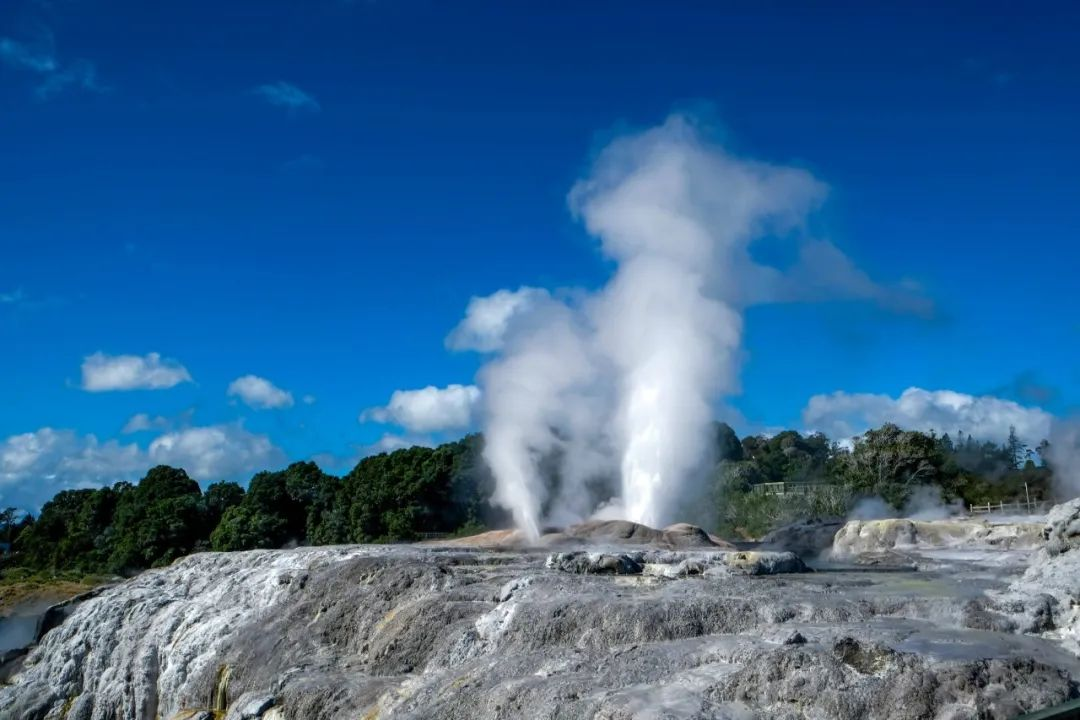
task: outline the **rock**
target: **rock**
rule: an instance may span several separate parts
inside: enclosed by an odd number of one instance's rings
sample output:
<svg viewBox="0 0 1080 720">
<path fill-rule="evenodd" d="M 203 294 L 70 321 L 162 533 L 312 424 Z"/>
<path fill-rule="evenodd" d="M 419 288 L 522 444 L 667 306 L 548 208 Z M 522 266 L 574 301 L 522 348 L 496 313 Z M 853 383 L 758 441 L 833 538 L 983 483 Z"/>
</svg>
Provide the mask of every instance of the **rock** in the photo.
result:
<svg viewBox="0 0 1080 720">
<path fill-rule="evenodd" d="M 782 641 L 784 645 L 801 645 L 807 642 L 806 638 L 798 631 L 795 631 Z"/>
<path fill-rule="evenodd" d="M 1043 531 L 1044 545 L 1047 556 L 1053 557 L 1080 547 L 1080 497 L 1071 501 L 1054 506 L 1047 515 L 1047 522 Z"/>
<path fill-rule="evenodd" d="M 503 585 L 495 599 L 500 603 L 506 602 L 512 598 L 514 594 L 528 587 L 533 581 L 533 577 L 514 578 Z"/>
<path fill-rule="evenodd" d="M 117 718 L 195 720 L 204 712 L 232 720 L 427 720 L 715 718 L 990 718 L 1038 709 L 1066 700 L 1080 674 L 1080 662 L 1048 638 L 961 627 L 973 580 L 985 582 L 985 567 L 935 574 L 857 573 L 761 575 L 804 567 L 792 552 L 727 552 L 714 547 L 569 550 L 556 553 L 399 545 L 298 548 L 293 550 L 195 554 L 132 579 L 82 603 L 26 656 L 23 669 L 0 689 L 0 717 L 111 720 Z M 670 576 L 617 575 L 636 566 L 672 568 Z M 967 612 L 1004 613 L 988 604 Z"/>
<path fill-rule="evenodd" d="M 901 549 L 929 550 L 955 548 L 990 549 L 1000 550 L 1011 549 L 1036 548 L 1043 544 L 1043 527 L 1037 523 L 1019 523 L 993 524 L 976 520 L 948 520 L 922 521 L 906 519 L 885 519 L 866 521 L 849 521 L 836 533 L 832 548 L 832 557 L 839 559 L 849 558 L 865 553 L 878 553 Z"/>
<path fill-rule="evenodd" d="M 253 693 L 247 693 L 239 698 L 233 705 L 225 717 L 225 720 L 259 720 L 275 703 L 275 697 Z"/>
<path fill-rule="evenodd" d="M 594 545 L 617 547 L 632 546 L 645 546 L 670 549 L 683 548 L 710 548 L 733 549 L 732 545 L 721 539 L 708 534 L 700 527 L 685 523 L 678 523 L 662 529 L 656 529 L 634 522 L 619 520 L 590 520 L 561 530 L 547 531 L 536 541 L 531 541 L 518 530 L 495 530 L 464 538 L 433 541 L 424 544 L 442 547 L 495 548 L 519 548 Z"/>
<path fill-rule="evenodd" d="M 1051 508 L 1043 533 L 1045 545 L 1032 559 L 1029 566 L 1022 576 L 1011 584 L 1007 592 L 997 595 L 992 610 L 1009 619 L 1021 632 L 1044 633 L 1058 639 L 1075 654 L 1080 655 L 1080 498 Z"/>
<path fill-rule="evenodd" d="M 550 554 L 546 561 L 546 566 L 565 572 L 581 574 L 603 574 L 632 575 L 641 574 L 643 567 L 640 557 L 634 557 L 624 554 L 590 553 L 582 551 Z"/>
<path fill-rule="evenodd" d="M 93 589 L 51 606 L 43 613 L 38 622 L 35 634 L 35 642 L 40 642 L 41 638 L 49 631 L 60 624 L 69 617 L 80 604 L 99 595 L 113 585 L 102 585 Z"/>
<path fill-rule="evenodd" d="M 665 527 L 661 532 L 662 543 L 674 548 L 717 547 L 724 547 L 731 548 L 731 545 L 708 534 L 700 527 L 686 523 L 679 523 Z"/>
<path fill-rule="evenodd" d="M 722 556 L 724 564 L 732 570 L 749 575 L 769 575 L 785 573 L 795 573 L 808 572 L 809 570 L 800 558 L 792 552 L 745 551 L 728 553 Z"/>
<path fill-rule="evenodd" d="M 761 539 L 759 549 L 764 550 L 793 552 L 801 557 L 814 558 L 832 548 L 835 536 L 845 524 L 842 518 L 804 520 L 773 530 Z"/>
<path fill-rule="evenodd" d="M 649 576 L 673 579 L 704 575 L 708 572 L 720 568 L 727 568 L 720 561 L 703 558 L 683 558 L 665 562 L 646 562 L 642 573 Z"/>
<path fill-rule="evenodd" d="M 215 720 L 213 712 L 208 710 L 186 709 L 188 710 L 183 710 L 172 716 L 169 720 Z"/>
</svg>

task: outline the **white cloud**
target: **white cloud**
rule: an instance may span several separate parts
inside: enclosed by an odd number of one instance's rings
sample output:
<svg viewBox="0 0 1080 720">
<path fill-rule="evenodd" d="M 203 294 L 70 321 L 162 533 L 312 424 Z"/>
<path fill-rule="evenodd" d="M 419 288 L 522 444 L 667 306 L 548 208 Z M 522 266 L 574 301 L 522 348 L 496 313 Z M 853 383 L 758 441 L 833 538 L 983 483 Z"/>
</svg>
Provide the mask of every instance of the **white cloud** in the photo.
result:
<svg viewBox="0 0 1080 720">
<path fill-rule="evenodd" d="M 366 456 L 392 452 L 396 450 L 408 448 L 416 446 L 425 447 L 432 447 L 433 443 L 429 439 L 422 437 L 386 433 L 377 441 L 365 449 L 364 455 Z"/>
<path fill-rule="evenodd" d="M 306 111 L 317 112 L 321 110 L 321 106 L 314 97 L 292 84 L 282 81 L 264 84 L 253 89 L 252 92 L 261 97 L 272 105 L 286 108 L 292 111 Z"/>
<path fill-rule="evenodd" d="M 152 417 L 145 413 L 138 413 L 130 418 L 125 424 L 121 431 L 124 434 L 153 430 L 164 430 L 171 427 L 171 420 L 162 416 L 156 416 Z"/>
<path fill-rule="evenodd" d="M 220 425 L 185 429 L 157 438 L 146 451 L 135 443 L 122 444 L 114 440 L 100 442 L 95 435 L 81 435 L 73 431 L 46 427 L 33 432 L 14 435 L 0 441 L 0 506 L 13 506 L 36 510 L 60 490 L 107 486 L 119 481 L 138 481 L 151 466 L 163 463 L 183 467 L 190 475 L 204 484 L 224 478 L 245 479 L 243 475 L 284 464 L 284 455 L 266 436 L 253 434 L 238 425 Z"/>
<path fill-rule="evenodd" d="M 231 397 L 238 397 L 248 406 L 257 409 L 267 409 L 291 407 L 294 403 L 293 396 L 289 392 L 277 387 L 270 381 L 260 377 L 249 374 L 236 379 L 228 386 L 227 395 Z"/>
<path fill-rule="evenodd" d="M 444 388 L 429 386 L 421 389 L 394 391 L 388 405 L 367 410 L 360 417 L 361 422 L 370 421 L 400 425 L 411 432 L 419 433 L 466 428 L 472 424 L 480 396 L 479 388 L 471 385 L 452 384 Z"/>
<path fill-rule="evenodd" d="M 466 309 L 465 317 L 455 328 L 446 339 L 447 346 L 454 350 L 473 350 L 481 352 L 492 352 L 500 349 L 503 345 L 507 331 L 512 323 L 538 304 L 547 300 L 550 296 L 546 290 L 524 286 L 515 291 L 501 289 L 491 295 L 471 298 Z"/>
<path fill-rule="evenodd" d="M 17 304 L 25 300 L 25 296 L 21 289 L 17 289 L 11 292 L 0 293 L 0 304 Z"/>
<path fill-rule="evenodd" d="M 70 430 L 58 430 L 46 427 L 33 432 L 14 435 L 0 441 L 0 505 L 35 509 L 61 490 L 106 485 L 121 480 L 130 480 L 147 467 L 137 445 L 122 445 L 114 441 L 101 443 L 94 435 L 81 436 Z"/>
<path fill-rule="evenodd" d="M 158 353 L 150 353 L 145 356 L 127 355 L 112 356 L 99 352 L 85 358 L 82 367 L 82 389 L 93 392 L 144 389 L 167 389 L 192 379 L 186 368 L 176 361 L 169 359 L 162 359 Z"/>
<path fill-rule="evenodd" d="M 1015 402 L 992 396 L 974 396 L 949 390 L 931 391 L 913 387 L 907 389 L 897 399 L 884 394 L 837 392 L 813 396 L 802 412 L 803 425 L 809 430 L 820 431 L 838 440 L 851 437 L 889 421 L 907 429 L 926 431 L 934 430 L 939 434 L 948 433 L 954 437 L 959 430 L 980 439 L 1001 442 L 1007 438 L 1010 427 L 1015 427 L 1018 436 L 1033 446 L 1049 435 L 1053 417 L 1039 408 L 1023 406 Z"/>
<path fill-rule="evenodd" d="M 207 482 L 240 475 L 254 470 L 269 469 L 284 462 L 284 454 L 264 435 L 253 434 L 237 424 L 187 428 L 160 436 L 150 444 L 147 454 L 153 464 L 164 464 L 182 467 L 193 477 Z"/>
<path fill-rule="evenodd" d="M 77 88 L 89 92 L 102 93 L 109 89 L 99 82 L 96 67 L 92 62 L 84 59 L 77 59 L 63 65 L 56 58 L 52 46 L 52 37 L 48 34 L 40 45 L 35 47 L 7 38 L 0 38 L 0 62 L 10 67 L 27 71 L 39 76 L 40 82 L 34 92 L 39 99 L 49 99 L 69 88 Z"/>
<path fill-rule="evenodd" d="M 312 405 L 317 402 L 317 398 L 311 394 L 307 394 L 302 397 L 302 402 L 306 405 Z"/>
</svg>

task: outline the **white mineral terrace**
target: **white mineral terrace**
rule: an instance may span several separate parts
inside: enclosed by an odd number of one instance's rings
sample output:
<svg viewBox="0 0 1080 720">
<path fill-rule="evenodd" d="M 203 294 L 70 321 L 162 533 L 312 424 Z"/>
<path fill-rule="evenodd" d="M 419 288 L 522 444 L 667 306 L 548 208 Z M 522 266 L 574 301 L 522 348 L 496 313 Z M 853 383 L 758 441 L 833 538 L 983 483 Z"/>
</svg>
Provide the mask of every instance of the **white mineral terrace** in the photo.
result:
<svg viewBox="0 0 1080 720">
<path fill-rule="evenodd" d="M 485 720 L 499 718 L 943 718 L 1008 718 L 1070 699 L 1080 672 L 1076 606 L 1080 590 L 1080 500 L 1053 509 L 1045 524 L 1019 523 L 881 521 L 798 528 L 774 535 L 765 549 L 737 549 L 717 543 L 692 525 L 655 530 L 627 523 L 597 523 L 542 537 L 539 549 L 506 532 L 467 541 L 401 546 L 350 546 L 187 556 L 167 568 L 150 571 L 83 602 L 17 664 L 9 684 L 0 688 L 0 717 L 62 720 L 384 718 Z M 781 544 L 787 543 L 820 567 L 815 573 Z"/>
</svg>

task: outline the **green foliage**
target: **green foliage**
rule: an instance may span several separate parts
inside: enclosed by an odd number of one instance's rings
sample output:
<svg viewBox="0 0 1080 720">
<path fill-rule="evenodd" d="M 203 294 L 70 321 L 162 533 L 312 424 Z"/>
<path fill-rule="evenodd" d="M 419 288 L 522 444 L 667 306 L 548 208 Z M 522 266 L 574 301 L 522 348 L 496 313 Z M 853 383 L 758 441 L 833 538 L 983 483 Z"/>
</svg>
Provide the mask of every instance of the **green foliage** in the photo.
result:
<svg viewBox="0 0 1080 720">
<path fill-rule="evenodd" d="M 279 547 L 282 539 L 287 535 L 288 528 L 285 519 L 280 514 L 263 512 L 244 503 L 227 509 L 221 520 L 210 536 L 210 543 L 213 550 L 220 551 L 232 551 Z"/>
<path fill-rule="evenodd" d="M 833 448 L 827 437 L 820 433 L 804 436 L 795 431 L 788 430 L 771 437 L 750 436 L 742 440 L 743 457 L 754 462 L 766 482 L 805 482 L 820 481 L 826 478 Z"/>
<path fill-rule="evenodd" d="M 755 461 L 724 463 L 719 466 L 714 483 L 714 505 L 717 510 L 716 531 L 724 536 L 747 539 L 759 538 L 774 528 L 799 520 L 843 516 L 850 510 L 854 497 L 853 488 L 837 483 L 798 487 L 796 491 L 779 495 L 763 492 L 760 487 L 763 476 Z"/>
<path fill-rule="evenodd" d="M 207 536 L 216 527 L 227 510 L 241 503 L 245 496 L 245 490 L 235 482 L 218 482 L 208 486 L 203 496 L 204 529 Z"/>
<path fill-rule="evenodd" d="M 364 458 L 343 478 L 330 476 L 312 462 L 297 462 L 282 470 L 256 473 L 245 489 L 233 482 L 212 483 L 205 491 L 181 469 L 156 466 L 138 484 L 120 483 L 105 488 L 61 491 L 45 505 L 36 519 L 12 509 L 0 511 L 0 542 L 12 543 L 15 553 L 0 560 L 2 576 L 79 576 L 90 573 L 131 573 L 170 562 L 184 554 L 209 548 L 221 551 L 276 548 L 291 544 L 412 541 L 424 533 L 470 534 L 508 523 L 489 505 L 495 482 L 482 457 L 483 438 L 472 435 L 435 448 L 415 447 Z M 758 537 L 775 527 L 798 519 L 845 515 L 857 498 L 879 494 L 899 509 L 918 485 L 938 484 L 945 498 L 980 504 L 1051 497 L 1052 468 L 1034 463 L 1033 453 L 1012 433 L 1004 445 L 982 442 L 960 433 L 954 437 L 902 430 L 889 424 L 865 433 L 850 450 L 840 448 L 823 435 L 785 431 L 773 436 L 738 437 L 727 424 L 714 424 L 717 470 L 704 498 L 687 499 L 684 516 L 733 537 Z M 557 485 L 556 462 L 547 457 L 548 481 Z M 763 483 L 785 483 L 782 496 Z M 1037 446 L 1040 460 L 1049 452 L 1045 442 Z"/>
<path fill-rule="evenodd" d="M 834 475 L 842 483 L 861 493 L 879 495 L 895 507 L 903 507 L 915 485 L 941 483 L 945 457 L 936 439 L 930 435 L 916 431 L 906 431 L 893 424 L 885 424 L 880 428 L 868 431 L 856 440 L 852 451 L 837 453 L 834 459 Z"/>
<path fill-rule="evenodd" d="M 744 460 L 744 452 L 743 445 L 735 432 L 726 422 L 714 423 L 716 455 L 716 461 L 721 462 L 725 461 L 732 462 Z"/>
<path fill-rule="evenodd" d="M 118 493 L 110 488 L 98 489 L 63 490 L 45 504 L 39 518 L 16 539 L 15 548 L 24 564 L 32 568 L 54 568 L 63 567 L 80 571 L 87 571 L 106 566 L 111 549 L 111 524 Z"/>
<path fill-rule="evenodd" d="M 124 488 L 118 495 L 110 535 L 112 551 L 107 565 L 110 571 L 124 574 L 169 563 L 178 557 L 192 551 L 202 535 L 204 509 L 200 486 L 182 470 L 165 466 L 156 466 L 136 486 Z"/>
</svg>

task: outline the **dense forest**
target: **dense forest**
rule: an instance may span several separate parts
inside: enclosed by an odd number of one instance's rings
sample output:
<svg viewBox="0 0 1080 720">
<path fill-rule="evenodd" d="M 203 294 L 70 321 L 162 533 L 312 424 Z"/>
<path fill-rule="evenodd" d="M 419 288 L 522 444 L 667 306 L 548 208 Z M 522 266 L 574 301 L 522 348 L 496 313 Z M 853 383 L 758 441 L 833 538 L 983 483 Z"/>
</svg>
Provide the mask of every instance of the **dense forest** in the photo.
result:
<svg viewBox="0 0 1080 720">
<path fill-rule="evenodd" d="M 257 473 L 244 488 L 233 482 L 214 482 L 203 489 L 180 468 L 156 466 L 137 484 L 120 482 L 110 487 L 61 491 L 34 517 L 11 508 L 0 513 L 0 539 L 11 549 L 0 567 L 7 578 L 36 573 L 129 574 L 168 563 L 185 554 L 203 550 L 231 551 L 294 545 L 414 540 L 430 533 L 467 534 L 507 522 L 488 502 L 494 482 L 481 457 L 482 436 L 473 435 L 435 448 L 416 447 L 364 458 L 344 478 L 328 475 L 312 462 L 297 462 L 283 470 Z M 794 431 L 740 439 L 728 425 L 716 424 L 716 466 L 710 485 L 694 505 L 711 508 L 702 522 L 729 536 L 755 537 L 780 524 L 803 517 L 846 514 L 862 497 L 880 497 L 900 511 L 920 485 L 938 489 L 943 502 L 986 503 L 1026 497 L 1051 499 L 1052 470 L 1044 461 L 1047 445 L 1029 449 L 1012 432 L 1006 444 L 902 430 L 891 423 L 865 433 L 848 449 L 820 434 L 802 435 Z M 760 491 L 774 482 L 805 484 L 806 492 L 781 496 Z"/>
</svg>

